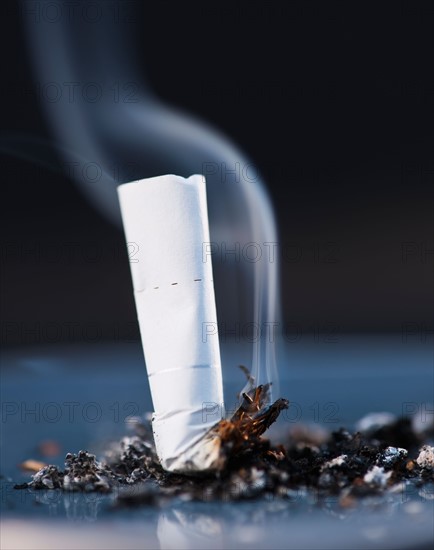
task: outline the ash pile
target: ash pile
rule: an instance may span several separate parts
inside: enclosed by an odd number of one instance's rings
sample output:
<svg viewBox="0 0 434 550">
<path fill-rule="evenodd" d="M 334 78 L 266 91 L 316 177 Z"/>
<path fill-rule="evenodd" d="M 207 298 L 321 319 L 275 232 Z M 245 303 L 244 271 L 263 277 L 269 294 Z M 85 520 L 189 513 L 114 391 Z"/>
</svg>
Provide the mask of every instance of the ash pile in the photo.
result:
<svg viewBox="0 0 434 550">
<path fill-rule="evenodd" d="M 317 426 L 297 425 L 288 433 L 282 435 L 282 444 L 273 444 L 262 435 L 288 405 L 288 401 L 281 399 L 267 406 L 268 387 L 260 386 L 245 394 L 241 406 L 230 420 L 224 420 L 215 427 L 220 440 L 221 467 L 216 471 L 195 475 L 189 475 L 165 472 L 161 467 L 155 450 L 150 419 L 138 419 L 133 423 L 134 433 L 113 444 L 100 459 L 86 451 L 66 454 L 64 470 L 52 465 L 45 465 L 34 474 L 30 482 L 15 486 L 17 489 L 52 490 L 111 493 L 116 506 L 158 505 L 172 499 L 204 501 L 231 501 L 262 498 L 292 499 L 301 491 L 313 494 L 319 499 L 334 496 L 341 507 L 353 507 L 366 496 L 385 495 L 402 491 L 409 485 L 426 494 L 427 499 L 433 499 L 434 469 L 434 424 L 419 426 L 407 418 L 398 418 L 386 413 L 372 414 L 359 421 L 353 433 L 343 428 L 330 433 Z"/>
</svg>

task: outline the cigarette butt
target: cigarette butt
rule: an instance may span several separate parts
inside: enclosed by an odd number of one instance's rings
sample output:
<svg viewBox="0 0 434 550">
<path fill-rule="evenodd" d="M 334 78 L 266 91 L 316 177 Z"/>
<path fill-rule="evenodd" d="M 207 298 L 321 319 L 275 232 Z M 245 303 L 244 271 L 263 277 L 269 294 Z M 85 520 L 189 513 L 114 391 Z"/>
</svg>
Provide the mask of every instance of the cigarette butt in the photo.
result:
<svg viewBox="0 0 434 550">
<path fill-rule="evenodd" d="M 32 459 L 28 459 L 23 462 L 19 465 L 20 469 L 27 472 L 33 472 L 35 473 L 47 465 L 46 463 Z"/>
<path fill-rule="evenodd" d="M 47 457 L 53 457 L 59 455 L 61 451 L 61 447 L 60 446 L 56 441 L 50 440 L 45 440 L 47 441 L 42 441 L 38 446 L 38 450 L 42 456 Z"/>
<path fill-rule="evenodd" d="M 119 186 L 118 191 L 126 239 L 130 250 L 135 252 L 129 256 L 137 312 L 154 410 L 153 427 L 156 450 L 163 467 L 168 470 L 177 472 L 213 469 L 218 459 L 219 444 L 216 436 L 205 436 L 224 415 L 221 364 L 211 260 L 209 256 L 203 259 L 203 246 L 210 242 L 204 176 L 194 175 L 186 179 L 171 174 L 132 182 Z"/>
</svg>

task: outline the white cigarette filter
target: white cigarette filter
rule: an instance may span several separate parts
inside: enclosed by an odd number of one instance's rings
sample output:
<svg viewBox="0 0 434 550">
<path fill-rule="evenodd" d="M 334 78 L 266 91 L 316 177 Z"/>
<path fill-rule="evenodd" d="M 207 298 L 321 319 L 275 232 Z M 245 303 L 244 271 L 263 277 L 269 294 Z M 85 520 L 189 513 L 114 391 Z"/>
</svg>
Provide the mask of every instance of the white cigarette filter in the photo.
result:
<svg viewBox="0 0 434 550">
<path fill-rule="evenodd" d="M 152 420 L 156 451 L 165 470 L 181 472 L 216 469 L 219 458 L 219 441 L 209 430 L 224 416 L 222 376 L 211 258 L 202 251 L 210 241 L 206 197 L 205 177 L 196 174 L 186 179 L 174 175 L 167 175 L 136 181 L 119 186 L 118 191 L 130 262 L 138 318 L 154 409 Z"/>
</svg>

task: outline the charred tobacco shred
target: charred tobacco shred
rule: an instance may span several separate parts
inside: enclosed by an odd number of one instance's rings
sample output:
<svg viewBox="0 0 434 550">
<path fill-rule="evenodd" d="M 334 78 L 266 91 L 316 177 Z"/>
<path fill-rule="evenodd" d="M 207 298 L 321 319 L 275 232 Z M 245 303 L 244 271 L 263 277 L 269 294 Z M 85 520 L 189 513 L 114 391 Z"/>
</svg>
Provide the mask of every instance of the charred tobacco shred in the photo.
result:
<svg viewBox="0 0 434 550">
<path fill-rule="evenodd" d="M 289 402 L 285 399 L 279 399 L 270 405 L 267 405 L 269 397 L 269 390 L 270 386 L 268 384 L 259 386 L 243 394 L 243 400 L 240 406 L 230 420 L 223 420 L 217 425 L 216 429 L 222 442 L 222 450 L 230 457 L 234 454 L 261 446 L 261 436 L 277 419 L 281 411 L 288 408 Z"/>
</svg>

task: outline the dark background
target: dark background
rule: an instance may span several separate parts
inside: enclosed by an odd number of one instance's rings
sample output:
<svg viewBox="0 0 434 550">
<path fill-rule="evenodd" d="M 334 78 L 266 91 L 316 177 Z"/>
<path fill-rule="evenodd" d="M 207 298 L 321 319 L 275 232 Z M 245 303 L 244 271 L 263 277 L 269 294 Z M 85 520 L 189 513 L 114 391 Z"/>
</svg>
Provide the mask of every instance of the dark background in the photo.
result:
<svg viewBox="0 0 434 550">
<path fill-rule="evenodd" d="M 211 123 L 241 147 L 262 171 L 276 212 L 283 254 L 281 272 L 284 321 L 305 331 L 398 331 L 422 340 L 433 327 L 433 116 L 432 39 L 433 3 L 420 1 L 396 2 L 127 2 L 136 23 L 133 34 L 134 48 L 149 85 L 162 100 L 194 114 Z M 55 154 L 43 167 L 17 149 L 1 153 L 1 193 L 2 245 L 1 312 L 3 341 L 12 345 L 75 340 L 138 339 L 138 330 L 123 234 L 90 205 L 69 177 L 51 168 L 57 164 Z M 4 61 L 1 108 L 2 136 L 25 135 L 51 137 L 36 93 L 18 3 L 6 2 L 1 4 L 1 49 Z"/>
</svg>

